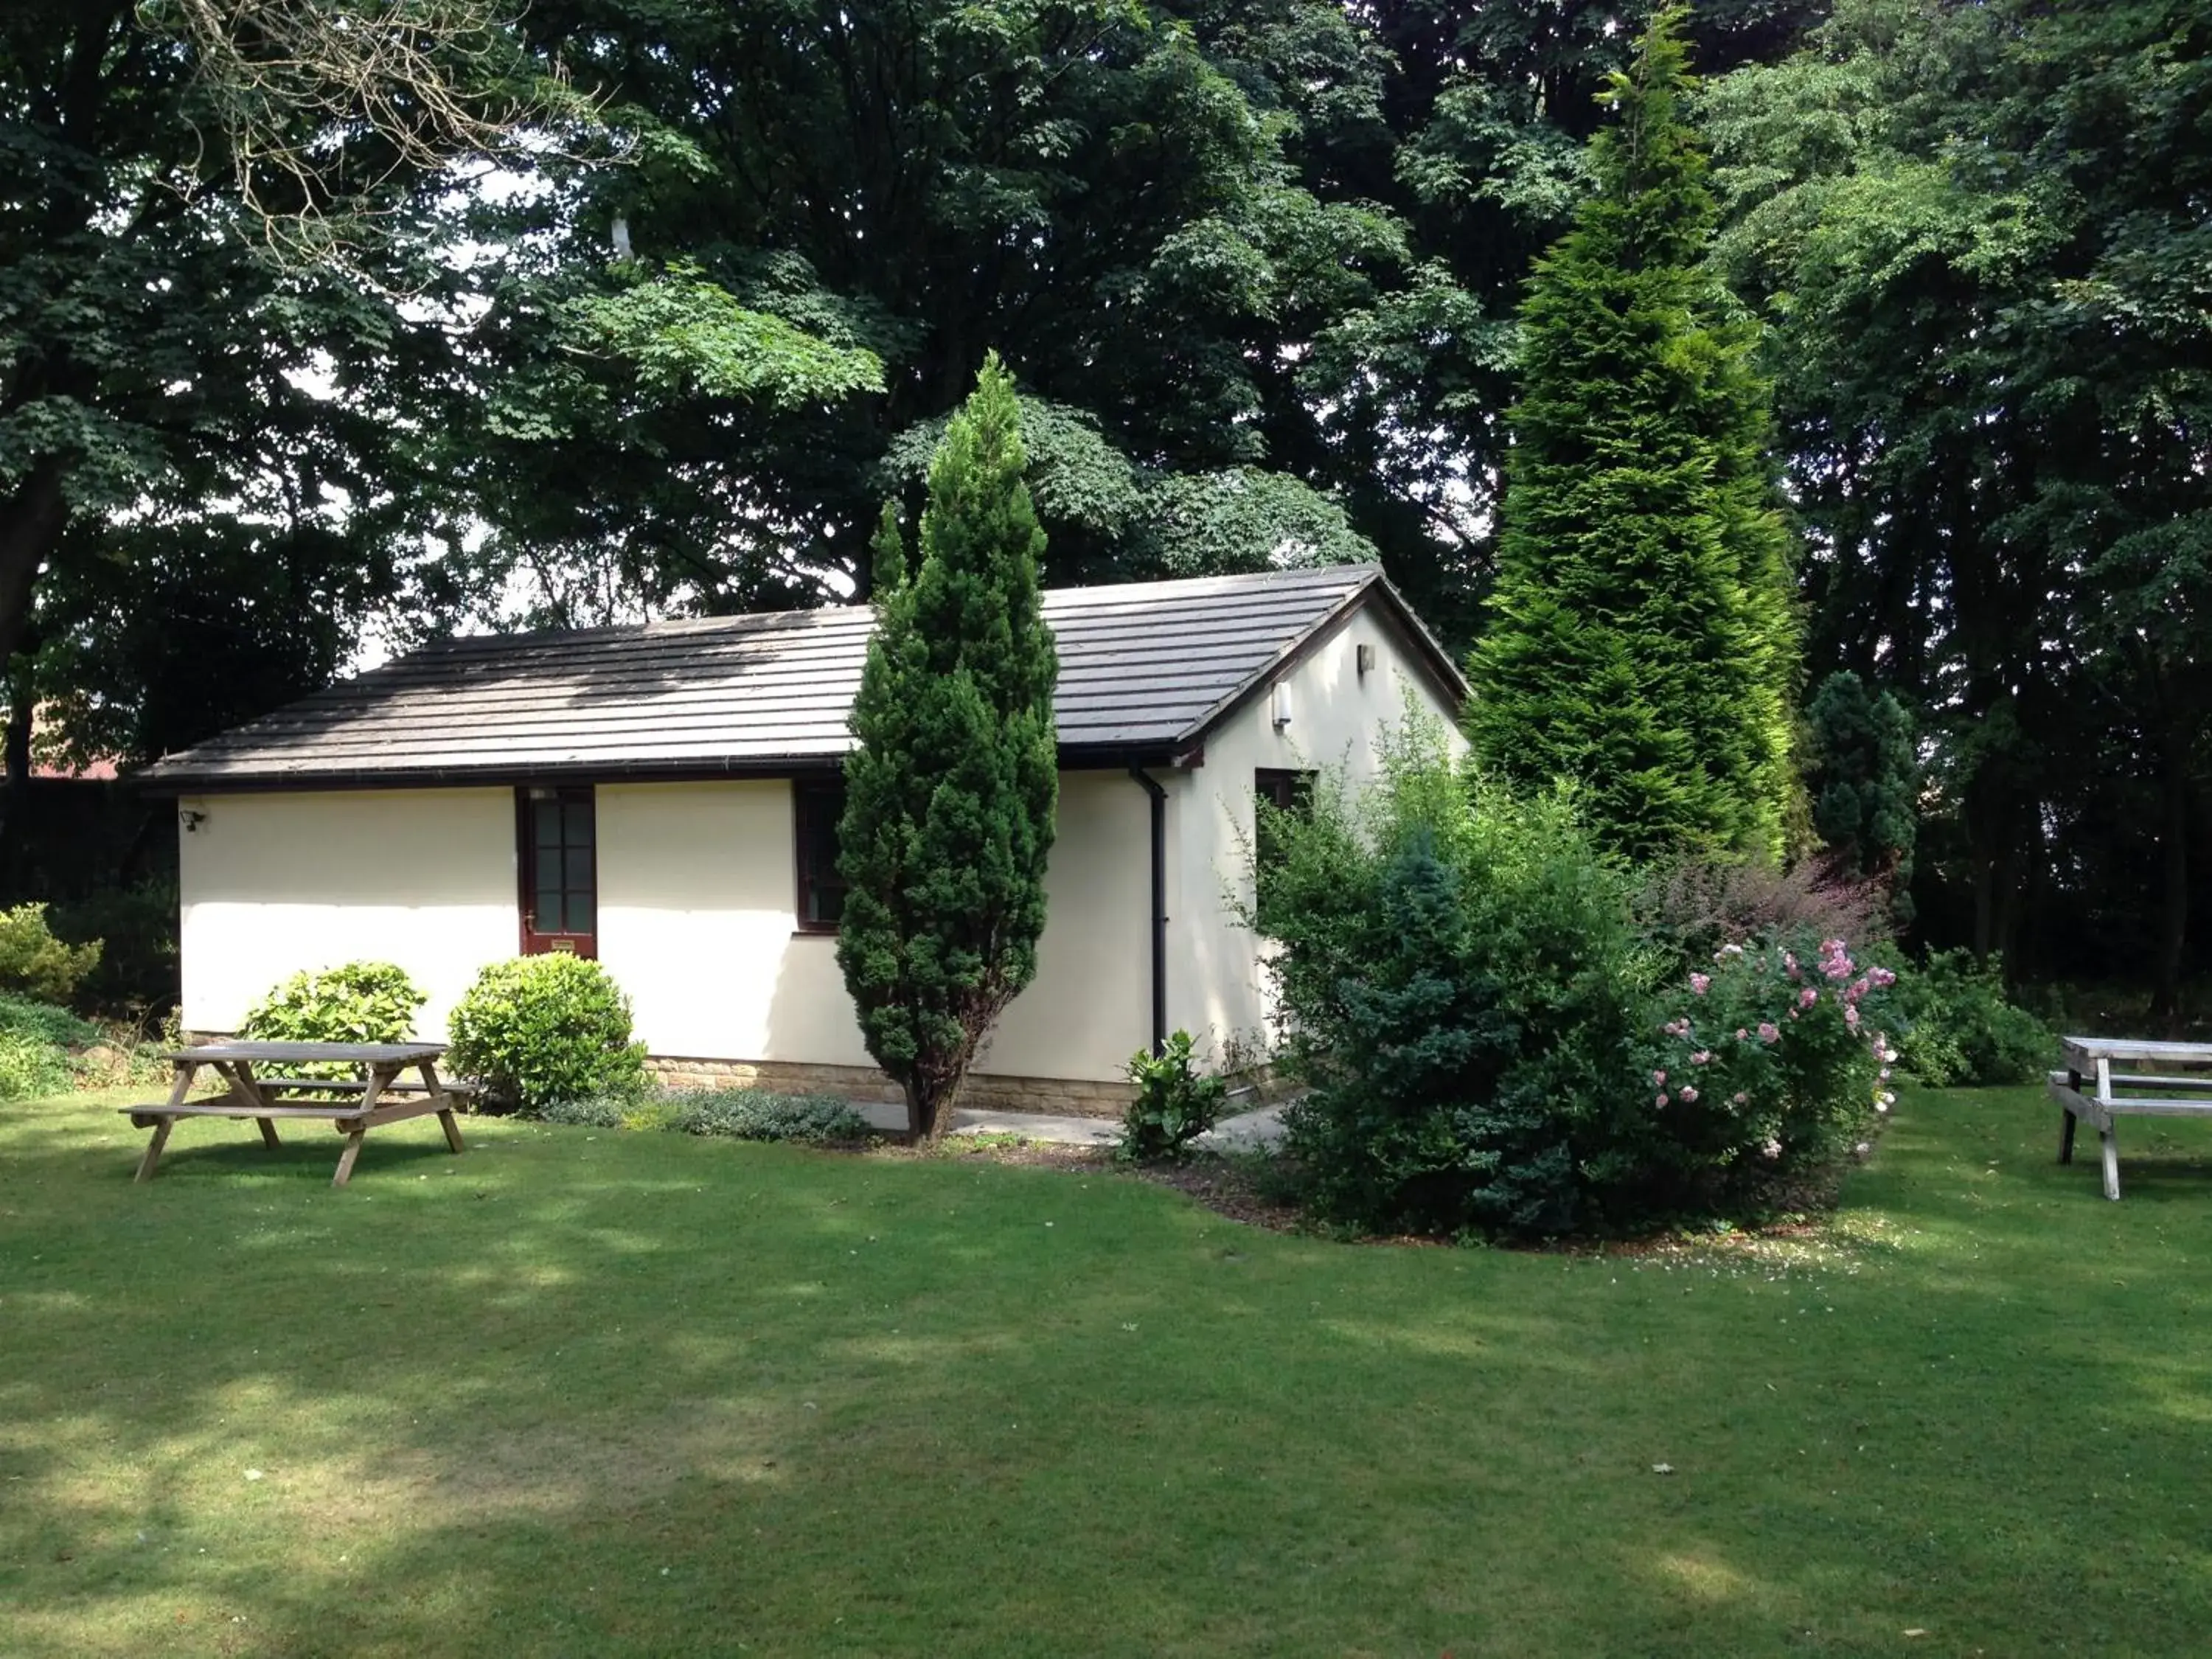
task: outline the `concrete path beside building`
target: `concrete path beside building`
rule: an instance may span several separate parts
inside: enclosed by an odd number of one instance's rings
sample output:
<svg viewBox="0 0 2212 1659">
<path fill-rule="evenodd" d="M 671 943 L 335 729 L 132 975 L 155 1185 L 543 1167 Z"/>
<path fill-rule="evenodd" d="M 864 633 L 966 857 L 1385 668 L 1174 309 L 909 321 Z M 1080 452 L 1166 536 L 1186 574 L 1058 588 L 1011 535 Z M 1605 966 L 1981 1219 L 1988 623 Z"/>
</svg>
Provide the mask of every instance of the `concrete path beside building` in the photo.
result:
<svg viewBox="0 0 2212 1659">
<path fill-rule="evenodd" d="M 1012 1134 L 1030 1140 L 1054 1144 L 1111 1147 L 1120 1141 L 1119 1121 L 1042 1114 L 957 1109 L 950 1133 L 957 1135 Z M 1198 1140 L 1197 1145 L 1214 1152 L 1251 1151 L 1274 1145 L 1283 1135 L 1279 1108 L 1267 1108 L 1226 1118 Z"/>
</svg>

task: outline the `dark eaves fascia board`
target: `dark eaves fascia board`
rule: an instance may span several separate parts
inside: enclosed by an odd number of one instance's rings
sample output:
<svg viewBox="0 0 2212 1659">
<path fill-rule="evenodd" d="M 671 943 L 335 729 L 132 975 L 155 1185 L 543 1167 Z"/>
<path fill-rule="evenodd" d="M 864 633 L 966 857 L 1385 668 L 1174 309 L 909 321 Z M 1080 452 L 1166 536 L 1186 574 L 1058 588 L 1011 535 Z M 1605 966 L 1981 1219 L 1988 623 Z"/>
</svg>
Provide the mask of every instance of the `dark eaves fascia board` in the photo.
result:
<svg viewBox="0 0 2212 1659">
<path fill-rule="evenodd" d="M 216 794 L 325 793 L 419 788 L 520 787 L 552 782 L 669 782 L 775 779 L 836 772 L 842 756 L 815 754 L 751 757 L 718 763 L 602 760 L 522 766 L 433 767 L 307 772 L 268 771 L 196 772 L 182 769 L 126 775 L 147 796 L 158 799 Z M 1142 744 L 1061 744 L 1058 757 L 1061 770 L 1121 769 L 1132 765 L 1167 767 L 1181 763 L 1189 744 L 1155 741 Z"/>
</svg>

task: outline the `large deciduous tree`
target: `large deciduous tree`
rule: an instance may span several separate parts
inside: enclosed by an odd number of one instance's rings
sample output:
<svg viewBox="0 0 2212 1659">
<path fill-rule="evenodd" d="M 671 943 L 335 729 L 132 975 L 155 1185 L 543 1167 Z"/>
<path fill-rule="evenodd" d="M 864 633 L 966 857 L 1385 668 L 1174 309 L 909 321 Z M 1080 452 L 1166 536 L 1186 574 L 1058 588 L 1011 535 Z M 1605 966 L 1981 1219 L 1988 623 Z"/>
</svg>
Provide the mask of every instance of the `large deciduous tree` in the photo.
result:
<svg viewBox="0 0 2212 1659">
<path fill-rule="evenodd" d="M 530 63 L 490 0 L 400 0 L 341 15 L 311 0 L 22 0 L 0 14 L 0 664 L 11 702 L 10 769 L 19 773 L 34 699 L 60 707 L 74 739 L 133 756 L 193 738 L 327 681 L 374 605 L 391 594 L 425 476 L 410 456 L 426 394 L 444 375 L 447 345 L 434 322 L 459 288 L 435 197 L 452 187 L 447 164 L 532 117 Z"/>
<path fill-rule="evenodd" d="M 2153 963 L 2154 1007 L 2172 1013 L 2187 959 L 2187 921 L 2212 898 L 2200 850 L 2212 830 L 2212 234 L 2204 210 L 2212 175 L 2212 17 L 2185 0 L 2120 0 L 2092 7 L 1844 0 L 1811 50 L 1777 67 L 1745 70 L 1713 85 L 1705 108 L 1733 220 L 1721 246 L 1733 282 L 1766 311 L 1792 492 L 1809 533 L 1810 653 L 1817 669 L 1852 668 L 1915 696 L 1931 750 L 1932 804 L 1918 855 L 1921 925 L 1932 941 L 1967 943 L 2016 974 L 2130 972 Z"/>
<path fill-rule="evenodd" d="M 1033 977 L 1046 905 L 1043 882 L 1056 817 L 1055 647 L 1042 614 L 1038 571 L 1046 544 L 1023 479 L 1025 459 L 1012 381 L 994 356 L 988 357 L 974 392 L 947 428 L 930 470 L 918 565 L 908 576 L 895 513 L 887 512 L 876 541 L 878 625 L 850 720 L 857 746 L 848 758 L 840 868 L 848 885 L 836 951 L 872 1056 L 904 1089 L 915 1131 L 938 1137 L 979 1046 L 1006 1005 Z"/>
<path fill-rule="evenodd" d="M 1703 263 L 1715 215 L 1703 154 L 1680 108 L 1690 84 L 1677 14 L 1662 14 L 1610 93 L 1618 119 L 1592 141 L 1594 190 L 1574 228 L 1539 266 L 1522 317 L 1522 378 L 1490 626 L 1474 655 L 1470 731 L 1485 768 L 1503 778 L 1574 781 L 1595 829 L 1616 848 L 1642 856 L 1694 848 L 1778 857 L 1792 787 L 1790 757 L 1795 652 L 1787 542 L 1767 459 L 1768 390 L 1751 363 L 1758 334 Z"/>
</svg>

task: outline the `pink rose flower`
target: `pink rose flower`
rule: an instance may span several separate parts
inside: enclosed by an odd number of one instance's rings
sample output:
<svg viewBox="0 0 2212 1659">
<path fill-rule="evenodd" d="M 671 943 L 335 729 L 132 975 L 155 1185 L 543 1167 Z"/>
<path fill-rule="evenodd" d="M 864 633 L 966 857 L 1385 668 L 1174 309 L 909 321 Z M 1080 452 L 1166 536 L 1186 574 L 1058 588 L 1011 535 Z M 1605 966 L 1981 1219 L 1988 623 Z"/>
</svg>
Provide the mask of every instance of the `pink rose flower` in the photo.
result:
<svg viewBox="0 0 2212 1659">
<path fill-rule="evenodd" d="M 1709 1063 L 1712 1057 L 1711 1051 L 1703 1049 L 1692 1053 L 1690 1057 L 1692 1063 L 1701 1066 Z"/>
<path fill-rule="evenodd" d="M 1653 1081 L 1656 1085 L 1663 1086 L 1667 1080 L 1667 1073 L 1665 1070 L 1660 1069 L 1653 1072 Z"/>
<path fill-rule="evenodd" d="M 1733 1097 L 1733 1103 L 1740 1107 L 1747 1103 L 1747 1094 L 1743 1091 L 1737 1091 Z"/>
<path fill-rule="evenodd" d="M 1844 1012 L 1847 1025 L 1855 1028 L 1858 1025 L 1860 1019 L 1859 1009 L 1855 1006 L 1847 1006 Z"/>
<path fill-rule="evenodd" d="M 1747 1040 L 1749 1034 L 1745 1028 L 1738 1028 L 1735 1034 L 1737 1041 L 1743 1041 Z"/>
<path fill-rule="evenodd" d="M 1705 994 L 1711 982 L 1711 976 L 1702 973 L 1692 973 L 1689 978 L 1689 984 L 1694 994 L 1702 995 Z"/>
<path fill-rule="evenodd" d="M 1778 1027 L 1771 1022 L 1761 1022 L 1758 1029 L 1759 1036 L 1761 1042 L 1771 1045 L 1778 1041 L 1781 1034 Z"/>
<path fill-rule="evenodd" d="M 1668 1094 L 1662 1091 L 1656 1096 L 1656 1105 L 1660 1108 L 1664 1108 L 1669 1104 L 1669 1097 Z"/>
<path fill-rule="evenodd" d="M 1686 1103 L 1694 1103 L 1698 1097 L 1698 1091 L 1692 1086 L 1685 1085 L 1679 1091 L 1680 1098 Z"/>
</svg>

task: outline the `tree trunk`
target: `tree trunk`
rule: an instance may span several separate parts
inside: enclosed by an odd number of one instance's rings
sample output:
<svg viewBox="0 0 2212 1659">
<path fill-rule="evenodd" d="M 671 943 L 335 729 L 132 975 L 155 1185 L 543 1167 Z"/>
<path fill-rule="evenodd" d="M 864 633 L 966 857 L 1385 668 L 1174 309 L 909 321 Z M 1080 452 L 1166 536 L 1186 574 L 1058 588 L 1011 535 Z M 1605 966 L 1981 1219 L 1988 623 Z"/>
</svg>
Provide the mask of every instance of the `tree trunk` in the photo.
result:
<svg viewBox="0 0 2212 1659">
<path fill-rule="evenodd" d="M 68 510 L 62 487 L 62 465 L 50 458 L 37 464 L 0 513 L 0 683 L 11 683 L 14 654 L 24 638 L 38 574 L 58 544 L 67 522 Z"/>
<path fill-rule="evenodd" d="M 2164 744 L 2160 836 L 2162 845 L 2163 901 L 2160 920 L 2150 1017 L 2177 1035 L 2180 1017 L 2180 987 L 2190 899 L 2188 847 L 2190 777 L 2190 733 L 2168 732 Z"/>
</svg>

